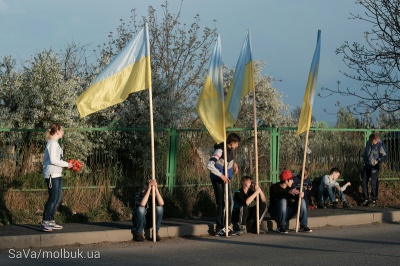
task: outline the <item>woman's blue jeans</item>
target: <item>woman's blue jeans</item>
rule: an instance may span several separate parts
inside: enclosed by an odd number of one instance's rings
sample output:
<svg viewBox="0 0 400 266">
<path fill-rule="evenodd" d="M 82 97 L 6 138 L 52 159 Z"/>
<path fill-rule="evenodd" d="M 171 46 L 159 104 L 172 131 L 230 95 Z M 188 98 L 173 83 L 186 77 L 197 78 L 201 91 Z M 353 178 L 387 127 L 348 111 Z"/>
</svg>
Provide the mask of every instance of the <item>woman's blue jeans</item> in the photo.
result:
<svg viewBox="0 0 400 266">
<path fill-rule="evenodd" d="M 152 226 L 152 209 L 148 209 L 147 214 L 146 211 L 146 207 L 145 207 L 140 206 L 136 207 L 132 217 L 133 227 L 134 234 L 139 235 L 143 233 L 143 229 L 146 228 L 151 228 Z M 156 232 L 158 232 L 160 228 L 164 210 L 163 206 L 156 206 Z"/>
<path fill-rule="evenodd" d="M 276 202 L 273 207 L 270 214 L 271 218 L 275 220 L 278 226 L 279 227 L 286 226 L 289 220 L 293 218 L 297 213 L 298 207 L 298 203 L 297 201 L 293 202 L 288 202 L 287 199 L 283 198 Z M 308 217 L 307 206 L 305 201 L 303 197 L 302 199 L 300 211 L 300 226 L 302 227 L 307 226 L 308 222 Z"/>
<path fill-rule="evenodd" d="M 56 177 L 58 178 L 53 178 L 45 179 L 47 185 L 48 191 L 49 196 L 44 208 L 43 219 L 43 220 L 48 221 L 54 220 L 54 217 L 62 196 L 62 177 Z"/>
</svg>

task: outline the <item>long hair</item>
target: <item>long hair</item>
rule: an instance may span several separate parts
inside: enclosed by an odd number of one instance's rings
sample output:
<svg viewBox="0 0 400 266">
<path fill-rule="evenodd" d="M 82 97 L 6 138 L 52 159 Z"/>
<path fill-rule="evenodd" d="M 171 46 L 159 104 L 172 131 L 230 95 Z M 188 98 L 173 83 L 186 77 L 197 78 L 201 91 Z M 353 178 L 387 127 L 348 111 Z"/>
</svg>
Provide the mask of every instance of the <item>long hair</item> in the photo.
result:
<svg viewBox="0 0 400 266">
<path fill-rule="evenodd" d="M 62 126 L 60 123 L 53 123 L 50 128 L 46 131 L 46 140 L 50 140 L 53 135 L 59 130 L 61 130 Z"/>
</svg>

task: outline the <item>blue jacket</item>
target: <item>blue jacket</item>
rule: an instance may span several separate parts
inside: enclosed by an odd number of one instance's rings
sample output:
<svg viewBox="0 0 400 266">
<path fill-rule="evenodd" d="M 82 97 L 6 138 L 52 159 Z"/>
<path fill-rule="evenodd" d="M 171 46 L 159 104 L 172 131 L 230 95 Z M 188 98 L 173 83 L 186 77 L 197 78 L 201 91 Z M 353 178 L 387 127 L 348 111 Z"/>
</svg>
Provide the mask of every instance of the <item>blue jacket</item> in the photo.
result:
<svg viewBox="0 0 400 266">
<path fill-rule="evenodd" d="M 364 164 L 368 167 L 379 168 L 379 164 L 387 159 L 387 156 L 383 146 L 383 144 L 381 140 L 380 140 L 374 145 L 369 141 L 368 140 L 364 151 L 363 158 Z"/>
</svg>

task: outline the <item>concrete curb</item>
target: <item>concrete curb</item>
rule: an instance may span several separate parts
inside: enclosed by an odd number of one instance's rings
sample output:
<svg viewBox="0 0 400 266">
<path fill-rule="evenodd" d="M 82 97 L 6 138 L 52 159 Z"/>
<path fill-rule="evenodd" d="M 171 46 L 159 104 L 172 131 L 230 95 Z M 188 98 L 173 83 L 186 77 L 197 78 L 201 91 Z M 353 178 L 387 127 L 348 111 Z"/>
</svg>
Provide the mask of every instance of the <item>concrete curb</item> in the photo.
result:
<svg viewBox="0 0 400 266">
<path fill-rule="evenodd" d="M 57 233 L 44 233 L 29 235 L 7 236 L 0 236 L 0 249 L 21 248 L 59 246 L 78 244 L 90 244 L 104 242 L 120 242 L 132 240 L 132 235 L 130 229 L 121 229 L 117 230 L 104 230 L 85 232 Z M 344 226 L 359 225 L 375 223 L 387 223 L 400 221 L 400 211 L 386 211 L 382 212 L 366 213 L 315 217 L 309 217 L 308 221 L 308 225 L 311 229 L 327 226 Z M 193 236 L 206 235 L 210 233 L 214 224 L 210 222 L 202 222 L 194 224 L 182 222 L 180 225 L 170 226 L 161 226 L 159 233 L 161 237 L 174 237 Z M 261 228 L 267 231 L 273 231 L 277 229 L 274 221 L 269 219 L 262 221 Z M 290 227 L 295 227 L 295 222 L 292 218 Z M 144 233 L 149 236 L 149 230 Z"/>
</svg>

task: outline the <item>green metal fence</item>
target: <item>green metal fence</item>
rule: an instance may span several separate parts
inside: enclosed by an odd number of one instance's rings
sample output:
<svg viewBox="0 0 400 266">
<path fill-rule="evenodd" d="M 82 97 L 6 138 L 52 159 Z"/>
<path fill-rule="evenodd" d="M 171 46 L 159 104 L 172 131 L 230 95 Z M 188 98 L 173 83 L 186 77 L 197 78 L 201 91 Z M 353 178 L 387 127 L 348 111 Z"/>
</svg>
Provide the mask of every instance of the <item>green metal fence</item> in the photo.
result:
<svg viewBox="0 0 400 266">
<path fill-rule="evenodd" d="M 65 159 L 75 158 L 83 162 L 84 166 L 81 174 L 65 170 L 64 189 L 75 187 L 86 187 L 91 188 L 105 185 L 115 187 L 135 187 L 151 177 L 151 165 L 150 134 L 148 128 L 127 128 L 113 121 L 108 127 L 98 128 L 66 128 L 61 144 L 64 150 Z M 206 164 L 213 150 L 214 141 L 204 129 L 155 129 L 156 177 L 160 185 L 168 187 L 171 192 L 174 187 L 201 185 L 209 184 L 209 174 L 206 168 Z M 28 191 L 45 189 L 42 173 L 43 156 L 45 144 L 43 129 L 2 129 L 0 131 L 0 184 L 2 189 L 23 190 Z M 309 152 L 306 165 L 311 170 L 311 179 L 325 174 L 334 166 L 342 168 L 342 178 L 349 180 L 359 180 L 362 166 L 361 157 L 366 141 L 372 130 L 365 129 L 311 128 L 309 139 Z M 287 168 L 295 172 L 301 168 L 304 148 L 304 136 L 298 137 L 296 133 L 297 128 L 288 128 L 263 127 L 258 129 L 259 179 L 261 183 L 276 182 L 280 171 Z M 387 180 L 400 180 L 400 156 L 399 152 L 400 130 L 373 129 L 378 133 L 385 144 L 389 160 L 382 166 L 380 177 Z M 254 131 L 250 128 L 237 128 L 227 130 L 237 132 L 242 138 L 239 148 L 235 150 L 235 159 L 240 168 L 239 177 L 246 174 L 255 175 L 254 143 Z M 239 178 L 235 178 L 233 182 L 239 182 Z"/>
</svg>

